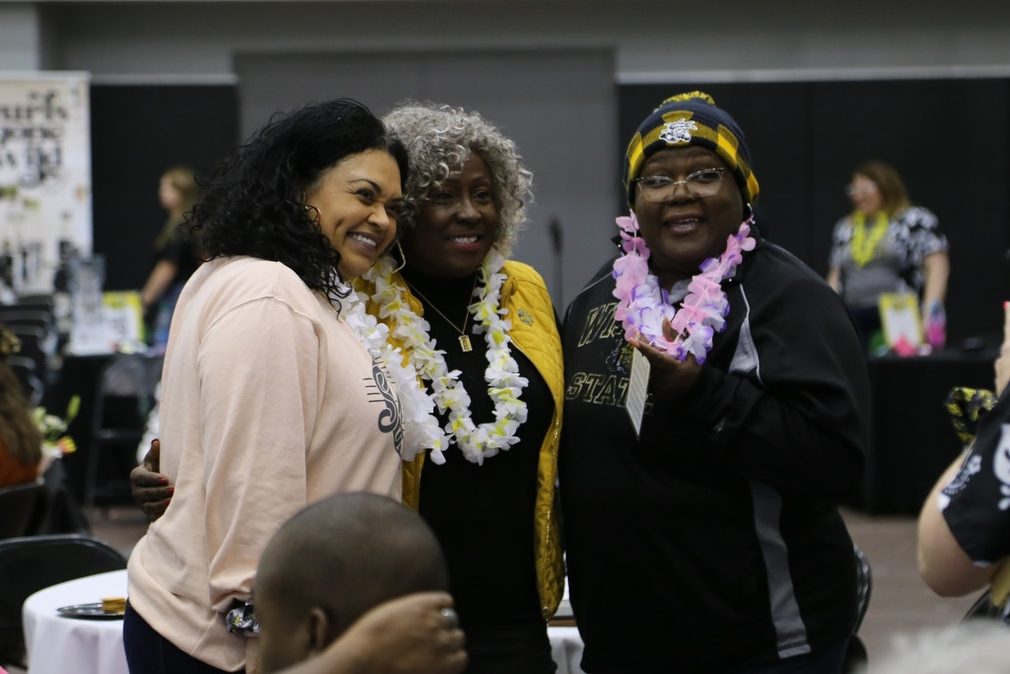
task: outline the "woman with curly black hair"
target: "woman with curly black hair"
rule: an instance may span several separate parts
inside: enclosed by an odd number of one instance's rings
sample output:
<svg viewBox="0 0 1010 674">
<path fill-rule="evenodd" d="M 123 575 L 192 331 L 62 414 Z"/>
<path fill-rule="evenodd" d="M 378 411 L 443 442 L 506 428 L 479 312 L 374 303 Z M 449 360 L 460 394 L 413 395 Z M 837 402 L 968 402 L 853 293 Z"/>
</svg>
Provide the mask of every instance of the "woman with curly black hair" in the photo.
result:
<svg viewBox="0 0 1010 674">
<path fill-rule="evenodd" d="M 135 547 L 129 561 L 129 606 L 123 630 L 130 672 L 186 672 L 237 671 L 254 662 L 256 639 L 249 639 L 253 578 L 261 551 L 278 526 L 306 504 L 340 491 L 365 491 L 400 497 L 400 454 L 403 442 L 399 403 L 389 385 L 386 368 L 362 320 L 363 310 L 347 284 L 373 264 L 392 242 L 408 164 L 403 147 L 389 136 L 383 123 L 356 101 L 344 99 L 310 105 L 272 121 L 219 167 L 192 218 L 201 248 L 210 259 L 186 283 L 173 318 L 162 382 L 160 429 L 164 447 L 160 466 L 177 489 L 170 505 Z"/>
</svg>

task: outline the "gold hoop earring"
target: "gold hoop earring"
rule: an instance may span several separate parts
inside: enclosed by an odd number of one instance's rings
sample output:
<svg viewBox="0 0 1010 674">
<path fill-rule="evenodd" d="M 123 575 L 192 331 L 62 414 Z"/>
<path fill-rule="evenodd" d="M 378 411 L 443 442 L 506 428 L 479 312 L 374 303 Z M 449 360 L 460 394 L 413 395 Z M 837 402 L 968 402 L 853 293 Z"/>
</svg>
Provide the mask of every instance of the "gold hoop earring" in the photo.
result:
<svg viewBox="0 0 1010 674">
<path fill-rule="evenodd" d="M 405 254 L 402 248 L 399 238 L 394 240 L 394 245 L 396 246 L 400 260 L 399 266 L 393 269 L 393 273 L 398 272 L 403 269 L 406 263 L 406 259 Z"/>
<path fill-rule="evenodd" d="M 318 208 L 313 205 L 308 204 L 304 204 L 302 207 L 304 210 L 309 221 L 317 225 L 321 224 L 321 214 Z"/>
</svg>

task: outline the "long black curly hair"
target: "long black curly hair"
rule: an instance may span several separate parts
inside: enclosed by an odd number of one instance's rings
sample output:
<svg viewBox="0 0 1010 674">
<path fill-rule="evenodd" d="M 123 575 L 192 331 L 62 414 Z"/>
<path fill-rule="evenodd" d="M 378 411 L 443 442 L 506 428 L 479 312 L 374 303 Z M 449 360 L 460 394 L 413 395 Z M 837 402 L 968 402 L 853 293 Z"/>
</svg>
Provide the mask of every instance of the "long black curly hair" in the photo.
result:
<svg viewBox="0 0 1010 674">
<path fill-rule="evenodd" d="M 407 178 L 408 162 L 405 148 L 364 105 L 352 99 L 343 98 L 320 103 L 311 103 L 291 113 L 273 118 L 227 159 L 221 162 L 210 176 L 204 197 L 187 216 L 199 249 L 207 259 L 229 256 L 244 255 L 280 262 L 294 271 L 309 288 L 325 293 L 332 300 L 347 296 L 338 271 L 340 256 L 319 228 L 317 211 L 304 203 L 305 195 L 324 172 L 346 157 L 369 150 L 380 149 L 388 151 L 398 164 L 402 189 Z"/>
</svg>

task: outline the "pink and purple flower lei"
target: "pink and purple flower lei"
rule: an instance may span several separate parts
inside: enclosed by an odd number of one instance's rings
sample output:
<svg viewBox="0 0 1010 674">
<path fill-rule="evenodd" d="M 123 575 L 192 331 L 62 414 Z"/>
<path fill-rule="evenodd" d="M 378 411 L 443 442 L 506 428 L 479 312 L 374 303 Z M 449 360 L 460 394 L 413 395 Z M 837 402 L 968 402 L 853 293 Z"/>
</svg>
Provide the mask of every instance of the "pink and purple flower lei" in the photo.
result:
<svg viewBox="0 0 1010 674">
<path fill-rule="evenodd" d="M 703 364 L 711 348 L 714 334 L 723 330 L 730 305 L 720 284 L 734 275 L 736 268 L 742 261 L 742 253 L 754 249 L 756 242 L 750 235 L 752 216 L 742 223 L 737 232 L 728 236 L 726 248 L 719 258 L 708 258 L 700 264 L 700 273 L 692 276 L 687 293 L 678 311 L 670 302 L 668 292 L 659 285 L 658 278 L 649 272 L 648 263 L 650 252 L 644 240 L 639 235 L 639 224 L 634 213 L 617 218 L 624 254 L 613 263 L 613 276 L 616 282 L 613 294 L 619 301 L 614 318 L 623 324 L 626 339 L 631 341 L 641 336 L 657 348 L 683 362 L 691 354 L 699 364 Z M 669 321 L 676 338 L 671 342 L 663 333 L 663 321 Z"/>
</svg>

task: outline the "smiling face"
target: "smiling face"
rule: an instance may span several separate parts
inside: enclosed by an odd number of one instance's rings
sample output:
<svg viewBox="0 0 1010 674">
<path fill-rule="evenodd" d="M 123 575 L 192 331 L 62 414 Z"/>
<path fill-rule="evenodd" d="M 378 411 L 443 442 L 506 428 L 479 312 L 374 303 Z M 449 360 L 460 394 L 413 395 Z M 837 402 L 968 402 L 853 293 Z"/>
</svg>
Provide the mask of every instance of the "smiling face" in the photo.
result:
<svg viewBox="0 0 1010 674">
<path fill-rule="evenodd" d="M 432 276 L 444 278 L 462 278 L 476 271 L 497 239 L 499 228 L 498 212 L 493 198 L 491 173 L 483 159 L 474 153 L 459 173 L 451 175 L 444 181 L 430 190 L 419 210 L 416 226 L 403 232 L 402 244 L 408 265 Z"/>
<path fill-rule="evenodd" d="M 855 208 L 865 215 L 871 215 L 881 210 L 883 205 L 883 200 L 881 192 L 877 183 L 865 176 L 860 174 L 855 174 L 849 187 L 849 194 Z"/>
<path fill-rule="evenodd" d="M 393 241 L 396 233 L 396 222 L 394 214 L 402 197 L 399 167 L 394 158 L 384 150 L 368 150 L 345 158 L 321 174 L 305 194 L 305 203 L 317 210 L 320 229 L 340 255 L 339 271 L 343 279 L 350 280 L 366 272 Z"/>
<path fill-rule="evenodd" d="M 645 199 L 641 190 L 636 190 L 633 208 L 640 225 L 640 231 L 651 252 L 650 264 L 665 288 L 674 282 L 698 274 L 701 262 L 710 257 L 716 257 L 725 249 L 727 237 L 737 231 L 743 218 L 743 197 L 729 170 L 722 172 L 721 184 L 717 193 L 710 197 L 700 198 L 692 196 L 682 184 L 664 201 L 656 204 Z M 725 163 L 713 152 L 697 146 L 661 150 L 650 156 L 643 165 L 637 177 L 652 176 L 666 176 L 675 180 L 682 180 L 696 171 L 713 168 L 726 168 Z"/>
</svg>

